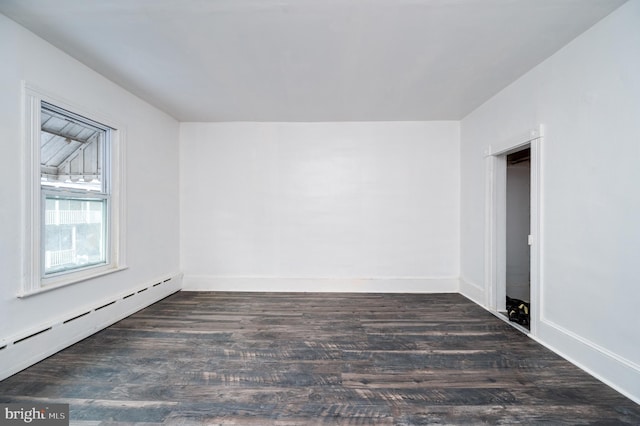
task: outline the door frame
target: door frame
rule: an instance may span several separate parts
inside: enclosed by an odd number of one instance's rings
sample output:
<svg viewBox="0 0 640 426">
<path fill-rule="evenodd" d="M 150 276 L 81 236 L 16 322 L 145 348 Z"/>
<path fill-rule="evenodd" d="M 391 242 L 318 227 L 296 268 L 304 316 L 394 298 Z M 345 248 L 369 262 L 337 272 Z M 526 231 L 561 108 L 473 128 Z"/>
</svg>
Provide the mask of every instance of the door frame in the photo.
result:
<svg viewBox="0 0 640 426">
<path fill-rule="evenodd" d="M 500 316 L 499 312 L 505 310 L 506 280 L 506 155 L 531 147 L 530 235 L 530 279 L 531 283 L 530 335 L 537 336 L 542 310 L 542 287 L 541 283 L 542 273 L 542 174 L 543 128 L 541 124 L 537 129 L 533 129 L 506 141 L 487 146 L 484 151 L 486 184 L 485 186 L 485 306 L 493 313 Z"/>
</svg>

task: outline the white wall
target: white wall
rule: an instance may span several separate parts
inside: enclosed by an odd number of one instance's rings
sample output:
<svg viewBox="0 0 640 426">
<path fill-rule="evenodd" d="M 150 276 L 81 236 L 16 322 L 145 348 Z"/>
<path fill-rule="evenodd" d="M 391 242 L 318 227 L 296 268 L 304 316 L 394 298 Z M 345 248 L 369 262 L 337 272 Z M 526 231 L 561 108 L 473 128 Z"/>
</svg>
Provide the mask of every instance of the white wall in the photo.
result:
<svg viewBox="0 0 640 426">
<path fill-rule="evenodd" d="M 25 362 L 25 357 L 35 355 L 14 352 L 11 342 L 31 330 L 58 323 L 71 313 L 94 308 L 96 304 L 169 277 L 176 277 L 179 272 L 178 140 L 179 128 L 175 120 L 125 91 L 8 19 L 0 15 L 0 124 L 0 201 L 0 346 L 10 345 L 0 352 L 0 376 L 12 370 L 12 362 Z M 23 257 L 21 242 L 26 215 L 21 206 L 23 197 L 22 124 L 21 80 L 75 104 L 124 124 L 126 135 L 123 147 L 126 158 L 126 226 L 127 270 L 21 299 L 16 297 L 21 285 Z M 110 319 L 101 312 L 100 324 L 108 323 Z M 76 330 L 77 336 L 90 333 L 92 329 Z M 50 348 L 41 347 L 41 356 Z M 132 304 L 113 316 L 132 308 Z M 160 297 L 159 287 L 152 292 Z"/>
<path fill-rule="evenodd" d="M 458 122 L 380 122 L 370 123 L 181 123 L 181 261 L 187 289 L 326 291 L 457 291 L 459 248 L 459 128 Z"/>
<path fill-rule="evenodd" d="M 637 267 L 640 250 L 640 166 L 640 1 L 634 0 L 626 4 L 504 90 L 464 119 L 461 125 L 461 218 L 462 246 L 461 258 L 462 292 L 480 301 L 484 300 L 484 215 L 485 201 L 483 149 L 490 144 L 507 140 L 541 124 L 545 126 L 542 163 L 543 183 L 541 318 L 536 337 L 640 402 L 640 323 L 636 303 L 640 298 L 640 288 Z"/>
<path fill-rule="evenodd" d="M 527 237 L 530 233 L 530 190 L 531 162 L 527 160 L 513 165 L 507 164 L 506 175 L 506 296 L 526 301 L 530 301 L 530 251 Z"/>
</svg>

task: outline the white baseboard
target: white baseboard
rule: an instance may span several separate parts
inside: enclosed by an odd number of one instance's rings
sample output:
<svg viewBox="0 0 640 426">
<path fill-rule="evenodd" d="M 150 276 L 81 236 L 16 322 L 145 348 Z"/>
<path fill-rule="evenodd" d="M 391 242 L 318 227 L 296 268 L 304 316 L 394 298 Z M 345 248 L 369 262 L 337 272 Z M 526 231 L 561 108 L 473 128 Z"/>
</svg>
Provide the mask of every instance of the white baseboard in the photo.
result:
<svg viewBox="0 0 640 426">
<path fill-rule="evenodd" d="M 640 405 L 640 366 L 548 320 L 545 319 L 539 322 L 537 336 L 530 336 L 535 340 L 630 399 Z"/>
<path fill-rule="evenodd" d="M 462 277 L 460 280 L 460 294 L 461 294 L 474 302 L 484 307 L 484 303 L 485 293 L 484 288 L 466 280 Z"/>
<path fill-rule="evenodd" d="M 182 283 L 182 275 L 178 274 L 172 277 L 167 277 L 140 286 L 122 294 L 116 295 L 80 311 L 68 312 L 57 319 L 46 324 L 42 324 L 18 335 L 11 336 L 3 340 L 0 344 L 0 381 L 91 335 L 181 289 Z"/>
<path fill-rule="evenodd" d="M 528 333 L 526 334 L 536 341 L 609 386 L 640 405 L 640 366 L 558 325 L 547 319 L 538 322 L 535 335 Z M 505 318 L 486 308 L 484 301 L 484 289 L 464 279 L 460 279 L 460 293 L 505 321 Z"/>
<path fill-rule="evenodd" d="M 183 291 L 230 291 L 253 292 L 334 292 L 379 293 L 455 293 L 459 291 L 459 278 L 392 277 L 370 278 L 302 278 L 280 277 L 229 277 L 185 275 L 183 282 Z"/>
</svg>

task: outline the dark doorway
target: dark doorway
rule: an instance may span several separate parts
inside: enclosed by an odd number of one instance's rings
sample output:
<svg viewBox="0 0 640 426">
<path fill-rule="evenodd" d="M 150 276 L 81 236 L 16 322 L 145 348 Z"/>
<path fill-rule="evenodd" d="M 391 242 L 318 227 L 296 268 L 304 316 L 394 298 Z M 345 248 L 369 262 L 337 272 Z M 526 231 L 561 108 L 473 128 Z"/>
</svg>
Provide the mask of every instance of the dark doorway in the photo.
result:
<svg viewBox="0 0 640 426">
<path fill-rule="evenodd" d="M 529 329 L 529 304 L 531 299 L 530 278 L 530 252 L 531 194 L 531 149 L 527 148 L 510 154 L 506 158 L 506 230 L 505 234 L 506 258 L 506 275 L 505 279 L 507 302 L 507 315 L 514 321 Z"/>
</svg>

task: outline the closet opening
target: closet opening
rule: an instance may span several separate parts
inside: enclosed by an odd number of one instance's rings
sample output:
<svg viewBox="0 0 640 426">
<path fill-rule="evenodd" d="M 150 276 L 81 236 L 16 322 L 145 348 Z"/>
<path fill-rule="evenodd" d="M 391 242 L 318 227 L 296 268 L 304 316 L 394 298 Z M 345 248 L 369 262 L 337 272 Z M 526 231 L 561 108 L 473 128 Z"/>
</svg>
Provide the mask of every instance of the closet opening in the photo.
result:
<svg viewBox="0 0 640 426">
<path fill-rule="evenodd" d="M 531 146 L 506 155 L 505 198 L 505 230 L 504 237 L 505 257 L 504 282 L 505 302 L 504 311 L 500 310 L 501 314 L 506 315 L 509 320 L 529 330 L 531 321 L 531 258 L 530 254 L 531 234 Z"/>
<path fill-rule="evenodd" d="M 542 189 L 543 128 L 541 124 L 538 129 L 533 129 L 509 140 L 486 146 L 485 151 L 486 182 L 485 241 L 485 305 L 489 311 L 521 331 L 532 336 L 537 336 L 541 310 L 540 306 L 542 259 Z"/>
</svg>

